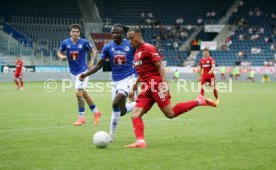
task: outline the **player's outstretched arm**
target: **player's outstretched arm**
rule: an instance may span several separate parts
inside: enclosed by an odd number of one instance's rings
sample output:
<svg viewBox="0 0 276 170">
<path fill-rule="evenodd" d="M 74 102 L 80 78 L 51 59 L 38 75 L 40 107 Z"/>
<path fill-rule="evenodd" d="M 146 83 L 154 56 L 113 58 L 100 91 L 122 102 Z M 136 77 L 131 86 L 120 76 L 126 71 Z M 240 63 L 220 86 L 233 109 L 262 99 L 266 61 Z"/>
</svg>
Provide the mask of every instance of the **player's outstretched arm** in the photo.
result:
<svg viewBox="0 0 276 170">
<path fill-rule="evenodd" d="M 92 69 L 93 65 L 94 67 L 94 62 L 96 58 L 97 54 L 97 52 L 95 48 L 92 48 L 91 53 L 90 52 L 91 59 L 88 67 L 90 68 L 88 69 Z"/>
<path fill-rule="evenodd" d="M 87 72 L 82 74 L 81 74 L 79 79 L 80 79 L 82 82 L 84 78 L 95 73 L 102 68 L 103 65 L 105 61 L 104 59 L 100 59 L 96 66 L 95 66 Z"/>
</svg>

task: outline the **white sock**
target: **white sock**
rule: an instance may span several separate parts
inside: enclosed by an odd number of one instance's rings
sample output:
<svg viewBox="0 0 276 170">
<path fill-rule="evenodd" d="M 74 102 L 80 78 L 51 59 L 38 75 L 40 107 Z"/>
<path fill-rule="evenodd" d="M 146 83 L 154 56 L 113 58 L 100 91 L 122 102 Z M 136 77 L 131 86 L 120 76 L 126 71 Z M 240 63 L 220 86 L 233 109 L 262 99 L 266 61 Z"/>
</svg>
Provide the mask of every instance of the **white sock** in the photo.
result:
<svg viewBox="0 0 276 170">
<path fill-rule="evenodd" d="M 126 105 L 127 113 L 133 111 L 134 108 L 136 104 L 136 102 L 132 102 L 127 104 Z"/>
<path fill-rule="evenodd" d="M 92 104 L 94 105 L 89 106 L 90 109 L 94 114 L 98 112 L 98 110 L 96 106 L 97 105 Z"/>
<path fill-rule="evenodd" d="M 79 112 L 79 116 L 80 118 L 84 118 L 85 114 L 85 112 Z"/>
<path fill-rule="evenodd" d="M 120 116 L 120 111 L 115 112 L 114 110 L 112 113 L 110 125 L 110 133 L 109 134 L 113 137 L 115 134 L 118 124 Z"/>
</svg>

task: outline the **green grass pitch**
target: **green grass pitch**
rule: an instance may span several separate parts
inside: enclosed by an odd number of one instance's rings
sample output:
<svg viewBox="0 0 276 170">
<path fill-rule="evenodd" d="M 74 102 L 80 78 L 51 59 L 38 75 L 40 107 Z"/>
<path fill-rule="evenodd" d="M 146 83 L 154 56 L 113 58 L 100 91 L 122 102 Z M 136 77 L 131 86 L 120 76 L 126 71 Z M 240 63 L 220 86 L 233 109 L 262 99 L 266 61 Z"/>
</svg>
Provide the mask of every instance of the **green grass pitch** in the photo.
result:
<svg viewBox="0 0 276 170">
<path fill-rule="evenodd" d="M 72 88 L 64 93 L 61 92 L 60 82 L 56 92 L 48 93 L 43 89 L 43 82 L 26 82 L 24 91 L 16 91 L 14 83 L 0 83 L 0 143 L 0 169 L 37 169 L 41 170 L 52 169 L 72 169 L 76 170 L 83 169 L 101 169 L 106 170 L 113 169 L 122 170 L 129 169 L 156 170 L 211 169 L 276 169 L 276 84 L 244 83 L 233 83 L 233 93 L 219 93 L 220 99 L 219 108 L 199 107 L 172 120 L 167 119 L 155 105 L 144 118 L 145 124 L 145 135 L 148 145 L 148 149 L 125 149 L 122 145 L 133 143 L 135 139 L 129 114 L 121 118 L 115 141 L 105 149 L 97 149 L 91 142 L 92 135 L 99 130 L 109 131 L 109 124 L 111 113 L 111 93 L 90 93 L 103 115 L 99 126 L 93 126 L 93 116 L 86 105 L 86 113 L 87 123 L 80 127 L 75 127 L 71 124 L 77 119 L 77 102 Z M 198 93 L 176 93 L 176 83 L 170 83 L 170 89 L 172 96 L 172 103 L 194 99 Z M 207 93 L 208 97 L 213 97 L 211 93 Z"/>
</svg>

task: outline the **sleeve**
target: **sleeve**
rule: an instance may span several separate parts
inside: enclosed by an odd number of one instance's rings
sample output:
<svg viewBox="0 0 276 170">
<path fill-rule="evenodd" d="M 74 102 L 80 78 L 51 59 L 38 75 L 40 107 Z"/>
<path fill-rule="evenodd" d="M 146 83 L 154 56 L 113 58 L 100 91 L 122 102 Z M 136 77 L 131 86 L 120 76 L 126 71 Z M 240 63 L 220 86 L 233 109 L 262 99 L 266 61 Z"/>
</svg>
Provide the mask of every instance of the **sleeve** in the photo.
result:
<svg viewBox="0 0 276 170">
<path fill-rule="evenodd" d="M 105 59 L 109 58 L 108 49 L 109 48 L 105 45 L 102 50 L 101 54 L 101 58 L 105 60 Z"/>
<path fill-rule="evenodd" d="M 87 51 L 91 51 L 93 47 L 92 43 L 91 43 L 88 41 L 86 41 L 85 44 L 85 48 Z"/>
<path fill-rule="evenodd" d="M 154 47 L 149 47 L 149 55 L 152 62 L 154 63 L 162 60 L 161 57 L 158 52 L 156 48 Z"/>
<path fill-rule="evenodd" d="M 65 41 L 62 41 L 61 45 L 60 46 L 59 51 L 64 52 L 66 50 L 66 46 Z"/>
</svg>

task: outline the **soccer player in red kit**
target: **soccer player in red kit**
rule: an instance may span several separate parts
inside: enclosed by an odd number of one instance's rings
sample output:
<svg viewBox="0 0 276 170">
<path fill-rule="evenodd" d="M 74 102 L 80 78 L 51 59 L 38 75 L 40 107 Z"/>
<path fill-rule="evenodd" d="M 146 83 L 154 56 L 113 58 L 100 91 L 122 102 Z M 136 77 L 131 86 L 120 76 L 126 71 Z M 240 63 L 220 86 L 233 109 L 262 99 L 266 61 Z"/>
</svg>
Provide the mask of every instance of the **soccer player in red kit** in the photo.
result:
<svg viewBox="0 0 276 170">
<path fill-rule="evenodd" d="M 20 57 L 21 56 L 17 56 L 16 59 L 16 68 L 14 76 L 14 81 L 17 86 L 17 89 L 23 90 L 24 89 L 23 86 L 23 62 Z M 17 79 L 19 79 L 20 83 L 20 87 L 19 84 L 19 83 Z"/>
<path fill-rule="evenodd" d="M 162 64 L 161 58 L 157 51 L 157 49 L 152 45 L 143 41 L 140 30 L 136 28 L 132 28 L 128 30 L 127 36 L 131 45 L 137 49 L 134 56 L 134 65 L 137 72 L 138 76 L 137 80 L 133 87 L 133 90 L 129 94 L 130 98 L 133 94 L 133 91 L 137 90 L 137 84 L 142 82 L 142 92 L 138 96 L 136 100 L 136 105 L 131 115 L 134 131 L 137 141 L 132 144 L 124 146 L 130 148 L 146 148 L 146 142 L 144 136 L 144 125 L 142 117 L 145 113 L 149 111 L 155 102 L 157 103 L 160 109 L 166 117 L 171 119 L 176 117 L 198 106 L 211 106 L 216 107 L 215 102 L 202 96 L 201 96 L 195 100 L 179 103 L 172 107 L 170 99 L 171 97 L 168 88 L 168 81 L 166 77 L 164 68 Z"/>
<path fill-rule="evenodd" d="M 214 59 L 210 56 L 210 53 L 208 49 L 206 48 L 204 49 L 203 50 L 203 57 L 200 61 L 200 68 L 199 73 L 201 73 L 201 90 L 200 95 L 204 96 L 205 93 L 204 88 L 203 88 L 206 83 L 212 88 L 213 88 L 213 93 L 216 99 L 216 104 L 218 104 L 219 103 L 218 94 L 215 84 L 215 74 L 214 76 L 215 63 Z"/>
</svg>

